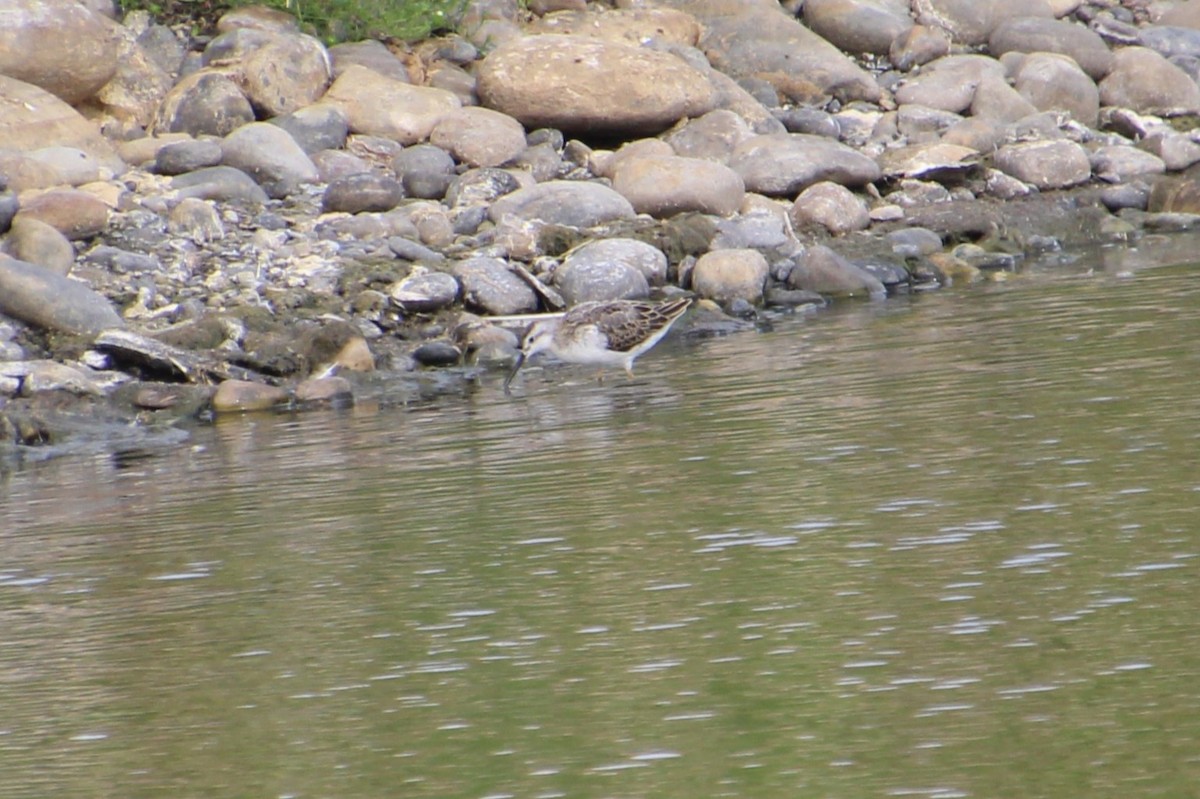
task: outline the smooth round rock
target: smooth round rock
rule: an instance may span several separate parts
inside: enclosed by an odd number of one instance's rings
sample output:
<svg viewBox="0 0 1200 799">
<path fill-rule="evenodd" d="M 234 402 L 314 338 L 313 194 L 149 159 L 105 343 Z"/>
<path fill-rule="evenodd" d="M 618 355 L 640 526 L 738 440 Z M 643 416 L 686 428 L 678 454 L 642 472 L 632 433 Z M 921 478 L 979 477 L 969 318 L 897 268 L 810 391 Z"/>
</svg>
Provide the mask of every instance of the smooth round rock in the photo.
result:
<svg viewBox="0 0 1200 799">
<path fill-rule="evenodd" d="M 451 92 L 429 87 L 415 86 L 385 76 L 363 66 L 351 65 L 333 82 L 321 101 L 336 106 L 347 119 L 351 132 L 383 137 L 405 145 L 412 144 L 425 140 L 436 125 L 444 116 L 461 107 L 461 101 Z"/>
<path fill-rule="evenodd" d="M 838 123 L 831 114 L 819 108 L 801 107 L 776 110 L 775 115 L 785 127 L 787 132 L 813 135 L 836 139 L 840 136 L 841 131 Z"/>
<path fill-rule="evenodd" d="M 188 139 L 183 141 L 169 142 L 158 149 L 154 160 L 155 171 L 167 175 L 177 175 L 220 164 L 222 156 L 221 144 L 217 141 L 212 139 Z"/>
<path fill-rule="evenodd" d="M 770 267 L 763 254 L 754 249 L 730 249 L 713 251 L 704 254 L 695 263 L 691 276 L 693 288 L 701 297 L 723 303 L 727 303 L 739 299 L 756 304 L 761 302 Z"/>
<path fill-rule="evenodd" d="M 1017 90 L 1004 78 L 989 74 L 980 81 L 977 87 L 969 109 L 971 116 L 974 120 L 986 120 L 1005 124 L 1015 122 L 1041 110 L 1027 95 Z M 1048 104 L 1056 103 L 1057 99 L 1042 98 L 1041 91 L 1040 74 L 1030 70 L 1028 86 L 1032 94 L 1041 102 Z M 1051 68 L 1060 63 L 1065 63 L 1065 59 L 1055 56 L 1045 56 L 1055 61 Z M 1092 82 L 1082 72 L 1075 68 L 1079 75 L 1090 84 Z M 963 119 L 949 127 L 961 126 L 968 120 Z M 1048 80 L 1045 85 L 1054 86 Z M 1031 60 L 1038 56 L 1030 56 Z"/>
<path fill-rule="evenodd" d="M 736 147 L 728 165 L 742 177 L 746 190 L 772 196 L 793 196 L 808 186 L 824 180 L 836 182 L 849 187 L 858 187 L 879 179 L 882 174 L 878 165 L 872 158 L 838 142 L 818 136 L 785 133 L 757 136 Z"/>
<path fill-rule="evenodd" d="M 27 152 L 26 157 L 46 165 L 59 175 L 61 183 L 72 186 L 77 186 L 113 177 L 103 164 L 86 152 L 76 147 L 49 146 Z"/>
<path fill-rule="evenodd" d="M 1099 83 L 1100 100 L 1103 105 L 1118 106 L 1131 109 L 1139 113 L 1170 114 L 1185 112 L 1200 113 L 1200 87 L 1184 72 L 1153 50 L 1140 47 L 1127 47 L 1115 52 L 1112 71 Z"/>
<path fill-rule="evenodd" d="M 367 172 L 339 178 L 329 183 L 322 197 L 322 209 L 327 212 L 339 212 L 354 213 L 387 211 L 397 206 L 404 198 L 404 191 L 399 181 L 389 177 Z"/>
<path fill-rule="evenodd" d="M 75 251 L 70 241 L 54 227 L 38 219 L 19 214 L 14 221 L 5 241 L 5 250 L 11 255 L 19 260 L 39 265 L 65 277 L 75 264 Z"/>
<path fill-rule="evenodd" d="M 1039 111 L 1055 110 L 1066 111 L 1079 123 L 1094 127 L 1098 120 L 1100 104 L 1099 90 L 1093 80 L 1069 58 L 1047 53 L 1035 53 L 1022 59 L 1014 77 L 1015 89 Z"/>
<path fill-rule="evenodd" d="M 347 378 L 337 375 L 306 379 L 295 387 L 295 400 L 302 403 L 317 404 L 330 404 L 342 406 L 352 404 L 354 398 L 352 385 Z"/>
<path fill-rule="evenodd" d="M 894 40 L 888 50 L 889 59 L 895 68 L 906 73 L 914 67 L 923 65 L 949 54 L 951 46 L 950 37 L 939 27 L 932 27 L 924 25 L 915 25 Z"/>
<path fill-rule="evenodd" d="M 18 215 L 38 219 L 56 229 L 68 239 L 77 240 L 96 236 L 108 227 L 109 207 L 93 194 L 75 189 L 55 189 L 24 199 Z"/>
<path fill-rule="evenodd" d="M 532 312 L 538 308 L 538 299 L 532 288 L 510 270 L 502 259 L 480 256 L 458 262 L 451 270 L 462 286 L 463 300 L 467 305 L 493 315 L 507 315 Z"/>
<path fill-rule="evenodd" d="M 636 213 L 628 200 L 612 189 L 599 183 L 572 181 L 552 181 L 516 190 L 496 200 L 489 210 L 489 216 L 496 223 L 508 216 L 527 221 L 532 220 L 573 227 L 584 228 L 620 219 L 632 218 Z"/>
<path fill-rule="evenodd" d="M 1187 135 L 1171 131 L 1162 131 L 1147 136 L 1139 143 L 1140 147 L 1162 159 L 1168 171 L 1180 171 L 1200 161 L 1200 143 L 1194 142 Z"/>
<path fill-rule="evenodd" d="M 989 37 L 989 49 L 993 56 L 998 57 L 1009 52 L 1033 53 L 1037 52 L 1056 53 L 1070 57 L 1093 81 L 1103 78 L 1113 66 L 1113 55 L 1101 37 L 1084 26 L 1064 21 L 1042 17 L 1016 17 L 1004 21 L 993 30 Z"/>
<path fill-rule="evenodd" d="M 577 259 L 569 258 L 554 274 L 555 285 L 562 293 L 569 306 L 590 301 L 603 301 L 623 299 L 643 299 L 649 295 L 649 285 L 641 271 L 629 264 L 617 261 L 602 261 L 586 257 Z"/>
<path fill-rule="evenodd" d="M 903 257 L 915 257 L 924 256 L 943 250 L 943 242 L 941 236 L 935 232 L 926 228 L 910 227 L 889 232 L 885 237 L 895 253 Z"/>
<path fill-rule="evenodd" d="M 724 163 L 738 144 L 757 134 L 740 115 L 725 109 L 718 109 L 688 122 L 664 137 L 676 156 L 692 158 L 704 158 Z"/>
<path fill-rule="evenodd" d="M 271 194 L 271 185 L 310 183 L 319 180 L 319 173 L 309 157 L 284 129 L 274 125 L 256 122 L 245 125 L 232 132 L 221 141 L 222 164 L 236 168 L 248 174 Z"/>
<path fill-rule="evenodd" d="M 81 282 L 56 273 L 44 267 L 11 258 L 0 258 L 0 312 L 42 329 L 77 335 L 95 335 L 106 329 L 125 327 L 124 322 L 108 300 Z"/>
<path fill-rule="evenodd" d="M 564 264 L 584 262 L 613 262 L 626 264 L 637 269 L 651 286 L 660 286 L 665 283 L 668 271 L 668 260 L 665 254 L 656 247 L 641 240 L 626 238 L 608 238 L 589 242 L 571 251 Z"/>
<path fill-rule="evenodd" d="M 512 163 L 513 168 L 527 171 L 533 178 L 535 182 L 546 182 L 564 177 L 570 170 L 570 166 L 566 164 L 559 151 L 548 143 L 540 143 L 526 148 Z"/>
<path fill-rule="evenodd" d="M 913 27 L 907 0 L 806 0 L 803 6 L 804 21 L 809 28 L 842 50 L 851 54 L 872 53 L 881 55 L 887 54 L 892 43 L 896 38 L 905 34 Z"/>
<path fill-rule="evenodd" d="M 1027 142 L 1003 146 L 994 155 L 995 166 L 1003 172 L 1043 190 L 1064 188 L 1084 182 L 1091 177 L 1091 166 L 1087 152 L 1080 145 L 1064 140 Z"/>
<path fill-rule="evenodd" d="M 373 168 L 367 161 L 344 150 L 321 150 L 308 155 L 317 169 L 320 182 L 331 183 L 338 179 L 369 171 Z"/>
<path fill-rule="evenodd" d="M 94 96 L 116 73 L 118 63 L 116 41 L 109 29 L 110 22 L 93 13 L 82 4 L 41 0 L 6 0 L 3 4 L 4 23 L 0 26 L 0 74 L 38 86 L 67 103 L 74 105 Z"/>
<path fill-rule="evenodd" d="M 817 225 L 836 235 L 866 229 L 870 224 L 869 210 L 865 201 L 841 185 L 827 181 L 812 185 L 799 194 L 793 204 L 790 213 L 793 223 L 800 228 Z"/>
<path fill-rule="evenodd" d="M 218 413 L 243 412 L 265 410 L 286 404 L 290 398 L 289 392 L 283 388 L 266 384 L 239 380 L 226 380 L 219 385 L 211 400 L 213 410 Z"/>
<path fill-rule="evenodd" d="M 407 195 L 415 198 L 433 200 L 441 199 L 446 196 L 453 182 L 453 176 L 445 173 L 413 170 L 405 173 L 401 179 L 401 183 Z"/>
<path fill-rule="evenodd" d="M 393 170 L 397 177 L 402 177 L 409 172 L 416 170 L 441 173 L 450 175 L 454 173 L 456 164 L 454 159 L 445 149 L 429 144 L 418 144 L 404 149 L 392 158 L 391 165 Z"/>
<path fill-rule="evenodd" d="M 137 35 L 137 44 L 142 53 L 166 75 L 173 76 L 178 74 L 186 53 L 182 44 L 171 29 L 165 25 L 153 24 Z"/>
<path fill-rule="evenodd" d="M 711 249 L 730 249 L 751 248 L 765 251 L 786 246 L 793 237 L 791 230 L 793 226 L 783 206 L 768 209 L 743 209 L 739 215 L 718 222 L 718 235 L 714 238 Z"/>
<path fill-rule="evenodd" d="M 281 10 L 259 5 L 232 9 L 225 12 L 217 21 L 217 29 L 221 34 L 240 29 L 248 29 L 269 32 L 283 33 L 294 32 L 299 29 L 299 23 L 295 16 Z"/>
<path fill-rule="evenodd" d="M 1006 79 L 1005 67 L 997 60 L 983 55 L 949 55 L 926 64 L 919 74 L 906 80 L 895 92 L 896 101 L 901 104 L 912 103 L 959 113 L 966 111 L 970 106 L 974 96 L 976 86 L 988 75 Z"/>
<path fill-rule="evenodd" d="M 736 212 L 741 206 L 745 193 L 743 181 L 739 174 L 723 164 L 706 159 L 675 156 L 658 156 L 625 159 L 615 168 L 612 179 L 612 188 L 628 200 L 635 212 L 660 217 L 666 217 L 685 212 L 696 212 L 727 216 Z"/>
<path fill-rule="evenodd" d="M 1096 177 L 1110 183 L 1124 183 L 1134 178 L 1162 174 L 1167 170 L 1163 160 L 1149 152 L 1127 145 L 1110 145 L 1098 148 L 1090 154 L 1091 166 Z"/>
<path fill-rule="evenodd" d="M 446 201 L 452 207 L 492 202 L 519 189 L 520 183 L 516 176 L 507 171 L 494 168 L 480 168 L 467 171 L 451 179 L 445 194 Z"/>
<path fill-rule="evenodd" d="M 512 161 L 526 149 L 525 131 L 521 124 L 511 116 L 486 108 L 468 107 L 455 110 L 447 114 L 438 121 L 429 135 L 430 143 L 450 153 L 457 161 L 476 167 L 487 167 L 498 166 Z"/>
<path fill-rule="evenodd" d="M 822 245 L 807 246 L 797 258 L 787 278 L 788 288 L 812 291 L 824 296 L 837 297 L 864 296 L 881 296 L 886 293 L 886 288 L 879 279 L 864 269 L 850 262 L 829 248 Z"/>
<path fill-rule="evenodd" d="M 331 105 L 317 103 L 289 113 L 271 118 L 269 122 L 284 129 L 303 150 L 310 155 L 323 150 L 336 150 L 344 146 L 348 137 L 349 126 L 344 114 L 337 108 Z"/>
<path fill-rule="evenodd" d="M 245 172 L 230 166 L 217 166 L 198 170 L 174 177 L 171 182 L 172 189 L 176 191 L 180 197 L 192 197 L 200 199 L 228 201 L 237 200 L 260 205 L 266 203 L 269 198 L 262 188 Z"/>
<path fill-rule="evenodd" d="M 194 137 L 205 135 L 221 137 L 255 120 L 254 111 L 250 103 L 233 80 L 221 73 L 202 71 L 184 77 L 169 91 L 159 107 L 154 124 L 155 131 L 170 133 L 176 132 L 187 133 Z"/>
<path fill-rule="evenodd" d="M 387 239 L 388 247 L 398 259 L 414 262 L 435 263 L 440 263 L 446 260 L 442 254 L 419 242 L 403 236 L 394 236 Z M 418 234 L 422 233 L 419 220 L 416 225 L 418 229 Z"/>
<path fill-rule="evenodd" d="M 458 299 L 460 288 L 458 280 L 450 274 L 430 271 L 423 271 L 409 276 L 389 287 L 388 294 L 394 302 L 407 312 L 427 313 L 437 311 L 450 306 Z"/>
<path fill-rule="evenodd" d="M 421 144 L 405 148 L 392 159 L 391 166 L 409 196 L 425 199 L 440 199 L 446 196 L 452 182 L 456 179 L 454 158 L 442 148 L 429 144 Z M 503 179 L 512 187 L 506 190 L 515 190 L 518 185 L 515 179 L 511 175 Z"/>
<path fill-rule="evenodd" d="M 339 77 L 355 64 L 391 79 L 406 83 L 412 82 L 407 69 L 402 61 L 393 54 L 383 42 L 376 39 L 368 39 L 360 41 L 340 43 L 329 48 L 328 52 L 332 62 L 335 77 Z"/>
<path fill-rule="evenodd" d="M 295 112 L 316 102 L 325 92 L 332 78 L 330 60 L 323 44 L 312 36 L 290 33 L 273 33 L 264 43 L 245 54 L 237 63 L 241 87 L 246 97 L 263 118 L 267 118 Z"/>
<path fill-rule="evenodd" d="M 682 118 L 700 116 L 713 108 L 716 93 L 707 78 L 675 55 L 644 47 L 589 38 L 549 34 L 519 38 L 499 45 L 477 67 L 477 91 L 483 104 L 517 119 L 528 128 L 553 127 L 564 131 L 598 133 L 658 133 Z"/>
<path fill-rule="evenodd" d="M 0 74 L 0 97 L 4 98 L 4 111 L 0 115 L 0 159 L 7 159 L 5 151 L 27 152 L 50 146 L 74 147 L 99 160 L 102 164 L 118 173 L 124 170 L 124 162 L 118 157 L 109 141 L 101 135 L 93 121 L 86 119 L 76 110 L 54 95 L 34 85 Z M 20 188 L 9 176 L 9 188 Z"/>
<path fill-rule="evenodd" d="M 873 103 L 881 100 L 882 90 L 873 76 L 835 46 L 803 25 L 778 2 L 714 2 L 686 4 L 705 28 L 701 46 L 707 59 L 717 71 L 736 80 L 750 76 L 759 77 L 770 82 L 780 94 L 797 103 L 821 103 L 821 97 L 835 96 L 843 102 L 862 100 Z"/>
<path fill-rule="evenodd" d="M 462 357 L 462 352 L 450 341 L 439 339 L 422 343 L 413 351 L 412 356 L 418 363 L 424 366 L 439 367 L 453 366 L 459 363 Z"/>
</svg>

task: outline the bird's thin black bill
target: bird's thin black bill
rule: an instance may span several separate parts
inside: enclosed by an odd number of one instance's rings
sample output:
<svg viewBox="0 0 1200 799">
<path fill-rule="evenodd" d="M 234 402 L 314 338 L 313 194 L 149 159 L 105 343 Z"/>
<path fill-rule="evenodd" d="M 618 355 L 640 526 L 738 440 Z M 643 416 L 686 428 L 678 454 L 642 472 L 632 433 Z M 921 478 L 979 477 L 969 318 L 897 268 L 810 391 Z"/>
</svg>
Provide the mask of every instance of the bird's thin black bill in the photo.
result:
<svg viewBox="0 0 1200 799">
<path fill-rule="evenodd" d="M 505 392 L 509 391 L 510 384 L 517 374 L 523 364 L 525 357 L 524 352 L 519 352 L 515 364 L 505 379 L 503 384 L 503 388 Z"/>
</svg>

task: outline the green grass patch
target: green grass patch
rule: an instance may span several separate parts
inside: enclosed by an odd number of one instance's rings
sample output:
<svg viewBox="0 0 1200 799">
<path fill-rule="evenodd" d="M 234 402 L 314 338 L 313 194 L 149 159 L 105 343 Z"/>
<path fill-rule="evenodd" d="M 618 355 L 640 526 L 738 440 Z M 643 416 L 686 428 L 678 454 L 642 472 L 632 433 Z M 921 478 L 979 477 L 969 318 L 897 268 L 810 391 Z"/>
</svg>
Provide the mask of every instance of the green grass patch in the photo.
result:
<svg viewBox="0 0 1200 799">
<path fill-rule="evenodd" d="M 296 17 L 304 30 L 330 43 L 368 39 L 416 41 L 436 34 L 455 30 L 468 0 L 126 0 L 122 4 L 125 11 L 145 9 L 163 24 L 189 23 L 199 32 L 211 31 L 222 14 L 234 8 L 258 4 L 286 11 Z"/>
</svg>

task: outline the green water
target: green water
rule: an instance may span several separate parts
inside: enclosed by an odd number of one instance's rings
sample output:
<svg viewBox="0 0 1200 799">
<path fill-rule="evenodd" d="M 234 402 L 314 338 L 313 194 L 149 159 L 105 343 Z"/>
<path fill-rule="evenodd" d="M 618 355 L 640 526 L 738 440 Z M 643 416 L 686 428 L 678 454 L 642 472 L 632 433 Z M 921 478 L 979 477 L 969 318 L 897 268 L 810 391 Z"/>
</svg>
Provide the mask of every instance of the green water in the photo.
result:
<svg viewBox="0 0 1200 799">
<path fill-rule="evenodd" d="M 590 370 L 530 369 L 506 399 L 493 375 L 473 395 L 406 409 L 365 405 L 351 411 L 229 419 L 197 431 L 186 448 L 136 460 L 93 455 L 55 459 L 6 474 L 0 487 L 0 757 L 4 797 L 1055 797 L 1195 797 L 1200 783 L 1200 531 L 1200 390 L 1200 267 L 1145 267 L 1143 252 L 1107 252 L 1005 281 L 779 319 L 770 331 L 663 345 L 638 363 L 638 380 L 594 382 Z"/>
</svg>

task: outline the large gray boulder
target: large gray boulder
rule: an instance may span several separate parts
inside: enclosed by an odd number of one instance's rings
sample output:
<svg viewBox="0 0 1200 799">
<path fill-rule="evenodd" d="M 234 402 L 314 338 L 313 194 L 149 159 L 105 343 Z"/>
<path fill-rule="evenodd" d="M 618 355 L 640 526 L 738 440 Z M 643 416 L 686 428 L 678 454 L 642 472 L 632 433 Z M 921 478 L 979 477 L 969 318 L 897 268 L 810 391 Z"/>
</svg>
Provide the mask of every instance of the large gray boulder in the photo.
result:
<svg viewBox="0 0 1200 799">
<path fill-rule="evenodd" d="M 516 118 L 528 128 L 553 127 L 567 132 L 624 134 L 659 133 L 684 118 L 699 116 L 714 108 L 714 90 L 705 75 L 672 53 L 589 37 L 548 35 L 524 37 L 499 46 L 478 65 L 477 90 L 482 104 Z"/>
</svg>

